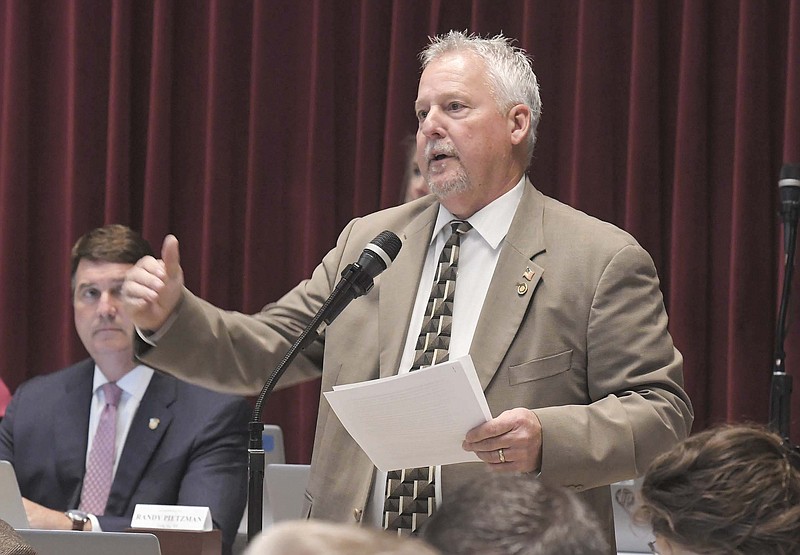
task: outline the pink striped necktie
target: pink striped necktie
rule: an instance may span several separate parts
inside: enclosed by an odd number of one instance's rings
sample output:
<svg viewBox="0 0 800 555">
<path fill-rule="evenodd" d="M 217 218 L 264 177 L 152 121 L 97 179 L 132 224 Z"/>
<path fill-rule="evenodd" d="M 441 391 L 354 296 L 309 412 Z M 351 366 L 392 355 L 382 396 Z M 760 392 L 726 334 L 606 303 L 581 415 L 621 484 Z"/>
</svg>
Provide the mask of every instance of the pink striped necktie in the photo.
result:
<svg viewBox="0 0 800 555">
<path fill-rule="evenodd" d="M 115 459 L 116 420 L 117 409 L 123 390 L 111 381 L 101 386 L 104 393 L 105 405 L 102 411 L 88 459 L 79 508 L 85 512 L 100 516 L 104 514 L 113 478 L 113 470 Z"/>
</svg>

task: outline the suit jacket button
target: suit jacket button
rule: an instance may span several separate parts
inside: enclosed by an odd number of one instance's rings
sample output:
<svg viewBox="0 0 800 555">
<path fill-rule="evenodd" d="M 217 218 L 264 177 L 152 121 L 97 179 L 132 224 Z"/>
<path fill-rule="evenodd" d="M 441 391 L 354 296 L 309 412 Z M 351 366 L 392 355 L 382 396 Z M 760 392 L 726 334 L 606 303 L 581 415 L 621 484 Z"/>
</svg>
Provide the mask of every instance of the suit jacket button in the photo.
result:
<svg viewBox="0 0 800 555">
<path fill-rule="evenodd" d="M 353 515 L 356 522 L 360 522 L 362 517 L 363 511 L 362 509 L 356 508 L 353 511 Z"/>
</svg>

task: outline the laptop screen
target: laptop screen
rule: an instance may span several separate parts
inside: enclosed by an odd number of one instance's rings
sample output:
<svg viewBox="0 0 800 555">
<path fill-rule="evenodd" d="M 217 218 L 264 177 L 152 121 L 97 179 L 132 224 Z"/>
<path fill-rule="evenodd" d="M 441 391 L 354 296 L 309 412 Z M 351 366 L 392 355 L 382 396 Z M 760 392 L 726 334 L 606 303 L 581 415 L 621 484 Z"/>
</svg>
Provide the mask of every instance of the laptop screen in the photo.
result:
<svg viewBox="0 0 800 555">
<path fill-rule="evenodd" d="M 117 555 L 162 555 L 159 542 L 155 535 L 147 533 L 101 532 L 96 533 L 79 531 L 49 530 L 19 530 L 18 533 L 41 555 L 57 554 L 62 555 L 110 554 Z"/>
<path fill-rule="evenodd" d="M 10 462 L 6 461 L 0 461 L 0 518 L 16 529 L 29 528 L 29 524 L 16 478 L 14 469 Z"/>
<path fill-rule="evenodd" d="M 305 518 L 302 512 L 305 499 L 305 493 L 308 482 L 310 469 L 310 465 L 288 464 L 268 464 L 265 469 L 265 491 L 272 514 L 273 522 L 279 522 L 285 520 Z"/>
</svg>

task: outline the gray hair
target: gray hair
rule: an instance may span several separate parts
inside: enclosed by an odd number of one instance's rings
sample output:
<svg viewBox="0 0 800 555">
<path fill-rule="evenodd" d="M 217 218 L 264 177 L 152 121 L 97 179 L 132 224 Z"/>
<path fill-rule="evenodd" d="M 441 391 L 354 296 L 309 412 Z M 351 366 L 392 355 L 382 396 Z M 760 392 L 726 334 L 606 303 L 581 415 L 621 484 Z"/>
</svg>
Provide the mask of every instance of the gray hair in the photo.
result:
<svg viewBox="0 0 800 555">
<path fill-rule="evenodd" d="M 468 51 L 473 53 L 483 60 L 488 80 L 488 85 L 500 111 L 504 112 L 518 104 L 524 104 L 531 109 L 531 124 L 528 139 L 528 161 L 532 158 L 536 137 L 536 133 L 542 110 L 538 81 L 532 67 L 531 59 L 525 51 L 512 45 L 513 40 L 505 37 L 501 34 L 491 38 L 483 38 L 477 35 L 452 30 L 448 33 L 430 38 L 430 44 L 419 54 L 423 71 L 430 62 L 448 53 Z"/>
</svg>

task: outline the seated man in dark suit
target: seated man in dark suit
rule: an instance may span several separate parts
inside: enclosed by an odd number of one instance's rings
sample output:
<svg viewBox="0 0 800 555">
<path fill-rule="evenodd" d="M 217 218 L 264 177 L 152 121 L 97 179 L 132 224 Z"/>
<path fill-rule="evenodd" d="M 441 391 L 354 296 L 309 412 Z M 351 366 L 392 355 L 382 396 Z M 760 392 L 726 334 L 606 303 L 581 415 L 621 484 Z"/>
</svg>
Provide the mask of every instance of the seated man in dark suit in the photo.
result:
<svg viewBox="0 0 800 555">
<path fill-rule="evenodd" d="M 248 403 L 241 397 L 217 393 L 189 384 L 135 362 L 132 351 L 133 324 L 119 311 L 121 288 L 126 272 L 137 260 L 153 251 L 142 237 L 125 226 L 109 225 L 90 232 L 77 241 L 72 251 L 72 293 L 76 330 L 91 358 L 57 372 L 29 380 L 17 389 L 0 426 L 0 457 L 13 463 L 31 528 L 121 531 L 129 527 L 136 504 L 209 506 L 215 528 L 222 529 L 224 550 L 229 552 L 246 503 L 247 427 L 250 411 Z"/>
</svg>

